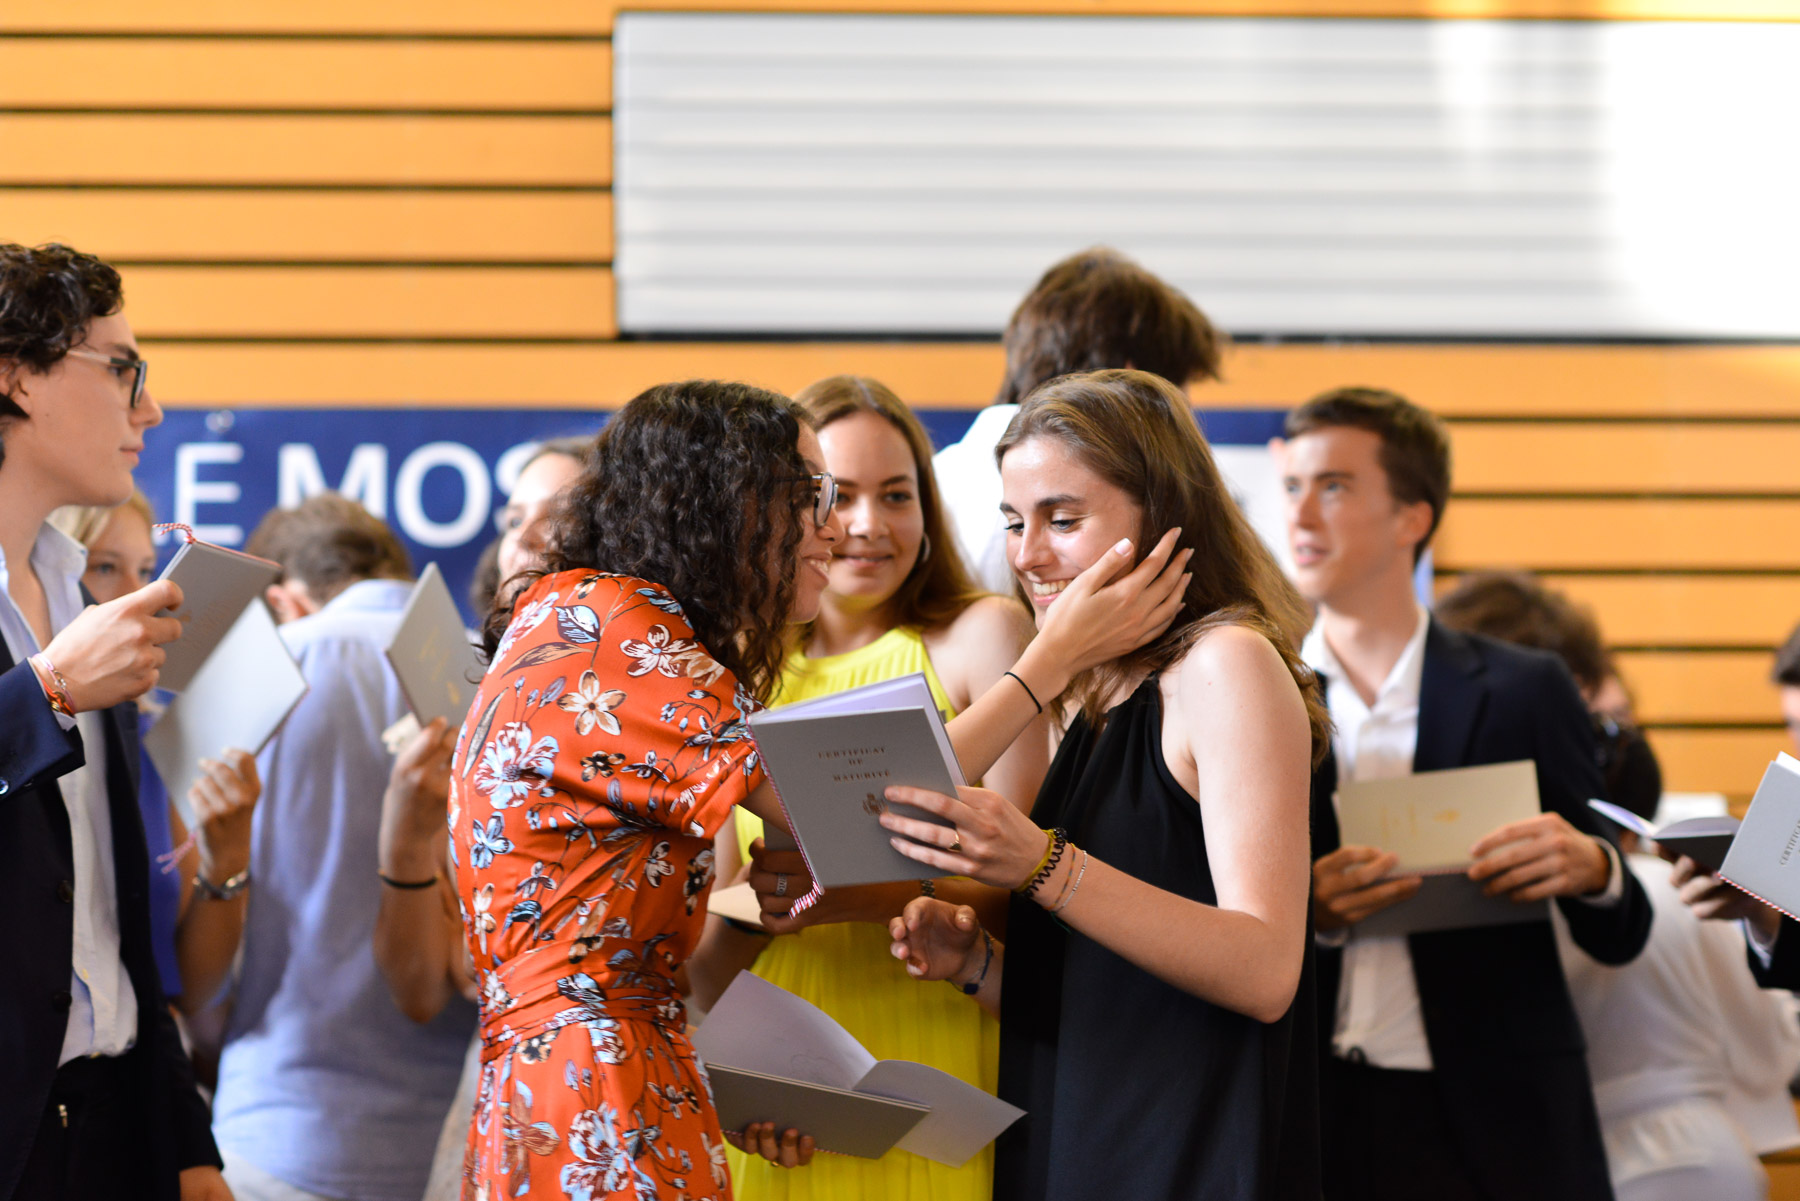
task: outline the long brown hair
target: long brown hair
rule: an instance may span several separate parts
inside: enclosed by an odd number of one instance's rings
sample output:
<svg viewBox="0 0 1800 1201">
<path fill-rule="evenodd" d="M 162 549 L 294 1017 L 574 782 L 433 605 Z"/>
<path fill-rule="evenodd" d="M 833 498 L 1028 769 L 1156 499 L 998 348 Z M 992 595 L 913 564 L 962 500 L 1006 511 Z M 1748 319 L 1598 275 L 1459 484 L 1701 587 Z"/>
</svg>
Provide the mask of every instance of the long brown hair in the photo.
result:
<svg viewBox="0 0 1800 1201">
<path fill-rule="evenodd" d="M 933 630 L 949 624 L 986 593 L 977 586 L 964 563 L 947 520 L 932 465 L 932 447 L 926 431 L 903 401 L 883 383 L 866 377 L 838 375 L 815 382 L 799 392 L 794 401 L 810 414 L 817 430 L 858 413 L 872 413 L 889 422 L 906 441 L 916 471 L 927 553 L 921 554 L 886 607 L 894 626 Z"/>
<path fill-rule="evenodd" d="M 1181 526 L 1180 547 L 1195 550 L 1183 607 L 1170 628 L 1145 646 L 1077 677 L 1061 700 L 1076 706 L 1091 723 L 1099 720 L 1105 700 L 1125 681 L 1141 673 L 1164 670 L 1179 661 L 1206 631 L 1227 624 L 1243 625 L 1260 633 L 1273 644 L 1302 692 L 1311 726 L 1315 761 L 1328 746 L 1330 724 L 1313 674 L 1300 660 L 1296 649 L 1312 622 L 1312 613 L 1251 526 L 1228 489 L 1182 392 L 1160 377 L 1137 370 L 1108 370 L 1059 378 L 1031 393 L 995 448 L 997 460 L 1030 438 L 1047 437 L 1067 446 L 1086 467 L 1130 496 L 1141 507 L 1142 519 L 1134 540 L 1138 559 L 1171 527 Z"/>
<path fill-rule="evenodd" d="M 702 380 L 654 386 L 630 401 L 604 428 L 553 517 L 543 571 L 521 573 L 525 583 L 498 604 L 484 628 L 484 645 L 490 658 L 511 618 L 515 600 L 543 575 L 587 568 L 661 583 L 676 598 L 699 642 L 758 701 L 769 700 L 786 650 L 786 618 L 795 602 L 794 568 L 812 507 L 811 476 L 797 446 L 799 430 L 812 419 L 785 396 L 745 384 Z"/>
</svg>

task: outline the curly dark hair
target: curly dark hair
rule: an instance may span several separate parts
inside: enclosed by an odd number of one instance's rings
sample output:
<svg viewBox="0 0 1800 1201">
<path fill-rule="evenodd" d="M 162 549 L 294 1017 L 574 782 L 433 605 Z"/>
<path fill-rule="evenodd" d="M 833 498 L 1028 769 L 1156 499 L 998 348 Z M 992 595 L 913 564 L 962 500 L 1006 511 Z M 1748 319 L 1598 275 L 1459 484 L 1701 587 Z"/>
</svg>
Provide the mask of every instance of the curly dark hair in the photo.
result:
<svg viewBox="0 0 1800 1201">
<path fill-rule="evenodd" d="M 585 568 L 661 583 L 680 602 L 700 644 L 757 700 L 766 701 L 773 691 L 785 653 L 787 619 L 796 598 L 794 571 L 769 572 L 770 562 L 795 564 L 813 499 L 809 470 L 796 445 L 800 429 L 813 423 L 803 409 L 781 394 L 740 383 L 698 380 L 655 386 L 631 400 L 606 426 L 552 520 L 543 570 L 524 573 L 524 586 L 508 590 L 515 599 L 539 576 Z M 484 624 L 484 647 L 490 659 L 512 617 L 514 601 L 503 598 Z"/>
<path fill-rule="evenodd" d="M 38 373 L 46 372 L 83 341 L 93 320 L 119 312 L 123 303 L 122 280 L 115 269 L 98 258 L 53 242 L 36 248 L 0 242 L 0 365 L 19 365 Z M 10 421 L 27 416 L 7 391 L 0 385 L 0 433 Z M 4 462 L 4 441 L 0 438 L 0 463 Z"/>
</svg>

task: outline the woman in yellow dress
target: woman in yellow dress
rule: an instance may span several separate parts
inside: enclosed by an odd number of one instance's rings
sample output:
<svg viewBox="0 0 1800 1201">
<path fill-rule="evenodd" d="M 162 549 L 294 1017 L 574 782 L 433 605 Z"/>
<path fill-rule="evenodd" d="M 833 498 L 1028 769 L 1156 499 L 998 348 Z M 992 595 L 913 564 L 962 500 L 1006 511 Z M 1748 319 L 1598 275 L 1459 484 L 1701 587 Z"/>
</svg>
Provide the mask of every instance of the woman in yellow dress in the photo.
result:
<svg viewBox="0 0 1800 1201">
<path fill-rule="evenodd" d="M 830 579 L 817 620 L 796 628 L 795 647 L 786 662 L 776 703 L 790 703 L 922 671 L 941 710 L 951 718 L 1001 680 L 1031 636 L 1031 618 L 1016 601 L 979 591 L 960 558 L 932 475 L 930 442 L 918 421 L 894 393 L 874 380 L 840 375 L 814 384 L 795 398 L 816 420 L 828 470 L 836 477 L 846 538 L 834 548 Z M 915 883 L 832 890 L 808 916 L 808 927 L 770 939 L 710 919 L 708 971 L 698 956 L 689 966 L 698 1001 L 707 1004 L 753 956 L 753 972 L 826 1010 L 878 1059 L 907 1059 L 935 1066 L 989 1092 L 997 1085 L 998 1024 L 955 988 L 920 989 L 890 955 L 886 922 L 921 892 Z M 735 1151 L 729 1152 L 736 1194 L 743 1201 L 987 1201 L 991 1193 L 992 1148 L 960 1167 L 949 1167 L 897 1149 L 878 1160 L 820 1156 L 807 1172 L 787 1172 Z M 1028 809 L 1049 762 L 1048 728 L 1041 723 L 1026 731 L 986 774 L 985 784 Z M 762 829 L 756 818 L 740 811 L 717 847 L 721 880 L 732 880 Z M 961 879 L 937 882 L 938 895 L 1003 912 L 1004 892 Z"/>
</svg>

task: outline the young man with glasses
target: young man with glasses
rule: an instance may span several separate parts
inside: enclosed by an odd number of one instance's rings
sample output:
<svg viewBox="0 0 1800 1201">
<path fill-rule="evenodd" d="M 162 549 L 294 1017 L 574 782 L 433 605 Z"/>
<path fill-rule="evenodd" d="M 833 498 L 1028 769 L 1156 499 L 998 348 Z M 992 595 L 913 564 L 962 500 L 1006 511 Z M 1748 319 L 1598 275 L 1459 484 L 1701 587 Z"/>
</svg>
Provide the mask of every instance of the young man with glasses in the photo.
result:
<svg viewBox="0 0 1800 1201">
<path fill-rule="evenodd" d="M 105 605 L 90 605 L 79 584 L 85 561 L 80 546 L 46 523 L 50 512 L 63 505 L 116 505 L 127 498 L 145 433 L 162 415 L 143 387 L 147 370 L 124 316 L 119 274 L 100 260 L 54 244 L 33 249 L 4 243 L 0 248 L 0 845 L 7 849 L 0 899 L 17 942 L 0 995 L 0 1198 L 154 1198 L 164 1201 L 229 1201 L 206 1112 L 164 998 L 153 956 L 147 899 L 149 860 L 136 798 L 138 751 L 135 699 L 155 684 L 165 644 L 180 636 L 179 622 L 155 614 L 181 601 L 176 586 L 159 582 Z"/>
</svg>

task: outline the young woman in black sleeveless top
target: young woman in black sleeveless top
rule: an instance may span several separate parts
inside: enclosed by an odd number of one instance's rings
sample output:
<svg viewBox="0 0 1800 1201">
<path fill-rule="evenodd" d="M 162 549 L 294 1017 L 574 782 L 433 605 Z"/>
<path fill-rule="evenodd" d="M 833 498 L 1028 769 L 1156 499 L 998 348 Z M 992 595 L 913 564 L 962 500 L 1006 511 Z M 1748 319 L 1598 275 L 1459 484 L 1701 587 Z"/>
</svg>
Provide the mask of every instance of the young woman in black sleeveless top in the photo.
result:
<svg viewBox="0 0 1800 1201">
<path fill-rule="evenodd" d="M 915 977 L 960 985 L 1002 1017 L 1001 1096 L 1028 1112 L 1000 1141 L 994 1194 L 1003 1201 L 1089 1201 L 1094 1198 L 1317 1201 L 1319 1192 L 1307 814 L 1310 767 L 1328 732 L 1323 707 L 1294 647 L 1311 617 L 1228 493 L 1181 391 L 1145 372 L 1107 371 L 1055 380 L 1029 397 L 999 447 L 1012 559 L 1023 596 L 1044 614 L 1065 584 L 1119 541 L 1181 526 L 1180 544 L 1195 549 L 1183 611 L 1169 631 L 1140 650 L 1079 677 L 1062 698 L 1040 698 L 1067 720 L 1057 757 L 1029 817 L 991 791 L 964 789 L 958 798 L 898 787 L 889 796 L 953 820 L 954 830 L 885 814 L 899 849 L 924 863 L 1015 890 L 1003 941 L 980 928 L 973 911 L 923 897 L 892 923 L 895 954 Z"/>
</svg>

